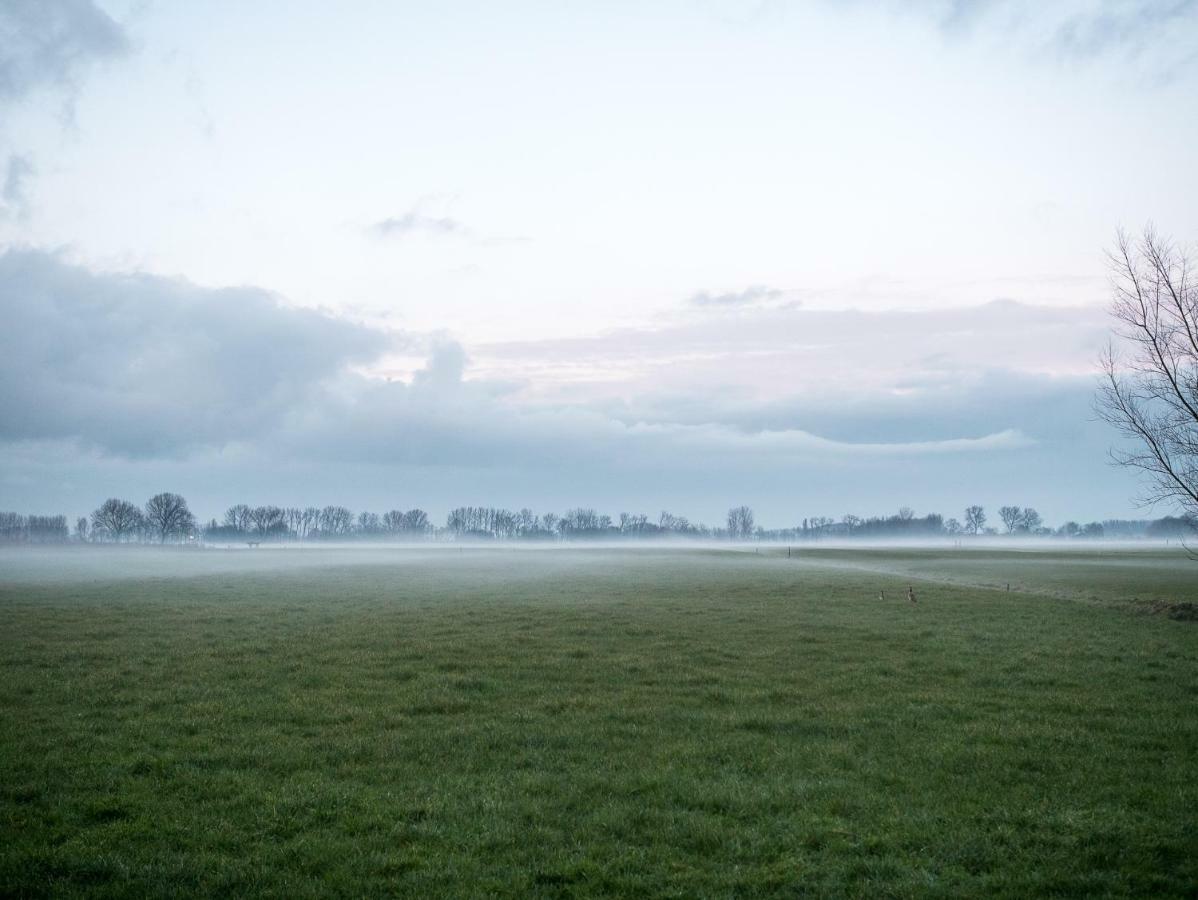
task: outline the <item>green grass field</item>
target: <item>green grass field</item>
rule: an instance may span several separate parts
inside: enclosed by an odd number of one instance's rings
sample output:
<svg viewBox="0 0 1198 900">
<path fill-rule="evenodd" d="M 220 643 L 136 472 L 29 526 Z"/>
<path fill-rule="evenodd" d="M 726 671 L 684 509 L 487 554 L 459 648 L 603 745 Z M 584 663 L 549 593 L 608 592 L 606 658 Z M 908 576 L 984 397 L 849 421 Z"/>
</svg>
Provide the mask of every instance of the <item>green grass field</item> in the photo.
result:
<svg viewBox="0 0 1198 900">
<path fill-rule="evenodd" d="M 0 896 L 449 896 L 1195 896 L 1198 883 L 1198 623 L 1178 619 L 1198 597 L 1198 564 L 1175 552 L 817 551 L 600 550 L 554 551 L 171 551 L 104 549 L 0 555 Z"/>
</svg>

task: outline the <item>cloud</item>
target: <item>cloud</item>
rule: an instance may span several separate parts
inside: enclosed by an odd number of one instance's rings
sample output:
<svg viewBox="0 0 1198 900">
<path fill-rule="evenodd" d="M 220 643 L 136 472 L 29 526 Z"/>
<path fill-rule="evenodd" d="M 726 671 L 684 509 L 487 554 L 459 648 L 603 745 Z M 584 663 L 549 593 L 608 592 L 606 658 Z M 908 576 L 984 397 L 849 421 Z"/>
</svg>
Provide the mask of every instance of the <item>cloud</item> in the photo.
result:
<svg viewBox="0 0 1198 900">
<path fill-rule="evenodd" d="M 759 285 L 754 285 L 737 292 L 714 294 L 704 291 L 697 292 L 689 298 L 688 303 L 693 306 L 738 307 L 755 305 L 767 301 L 774 300 L 784 295 L 784 291 Z"/>
<path fill-rule="evenodd" d="M 1051 46 L 1064 55 L 1082 57 L 1094 57 L 1111 50 L 1129 50 L 1139 53 L 1150 44 L 1157 45 L 1170 36 L 1171 29 L 1189 27 L 1193 38 L 1193 28 L 1198 22 L 1198 4 L 1193 0 L 1139 0 L 1139 2 L 1107 3 L 1100 5 L 1097 10 L 1083 10 L 1066 14 L 1055 26 L 1050 37 Z"/>
<path fill-rule="evenodd" d="M 344 502 L 374 508 L 385 503 L 447 505 L 470 501 L 559 508 L 580 502 L 635 509 L 672 508 L 713 519 L 731 502 L 751 502 L 767 520 L 785 524 L 805 515 L 885 510 L 906 502 L 951 510 L 966 502 L 1033 501 L 1047 514 L 1100 515 L 1074 503 L 1101 490 L 1108 436 L 1088 420 L 1090 384 L 1082 376 L 1047 376 L 1017 352 L 1017 342 L 1066 344 L 1084 319 L 1075 311 L 1047 310 L 1006 303 L 939 313 L 873 314 L 753 307 L 728 316 L 695 316 L 658 331 L 631 329 L 598 338 L 465 348 L 446 336 L 392 333 L 316 310 L 294 308 L 256 287 L 214 289 L 148 275 L 92 272 L 51 253 L 23 250 L 0 255 L 0 503 L 84 511 L 112 492 L 146 495 L 163 487 L 196 492 L 196 506 L 218 514 L 221 502 Z M 570 376 L 565 360 L 583 355 L 597 365 L 644 364 L 621 385 L 601 386 Z M 1116 481 L 1106 497 L 1132 494 Z"/>
<path fill-rule="evenodd" d="M 468 236 L 472 233 L 464 224 L 457 220 L 446 216 L 426 216 L 415 209 L 397 217 L 388 217 L 370 225 L 367 230 L 376 236 L 384 238 L 398 238 L 414 234 L 421 234 L 439 236 Z"/>
<path fill-rule="evenodd" d="M 0 255 L 0 399 L 0 439 L 68 439 L 109 452 L 134 456 L 178 455 L 199 447 L 259 438 L 311 398 L 323 383 L 352 365 L 374 359 L 390 346 L 387 335 L 314 311 L 288 308 L 267 292 L 251 288 L 209 290 L 183 282 L 145 275 L 101 275 L 70 265 L 49 253 L 27 250 Z"/>
<path fill-rule="evenodd" d="M 1113 55 L 1141 66 L 1160 77 L 1170 77 L 1177 69 L 1193 64 L 1198 57 L 1194 48 L 1198 30 L 1198 0 L 1064 0 L 1052 3 L 1029 0 L 1002 3 L 997 0 L 940 0 L 934 3 L 917 0 L 862 0 L 869 5 L 880 5 L 904 15 L 915 15 L 931 21 L 946 34 L 955 37 L 977 37 L 987 33 L 997 36 L 1004 45 L 1015 46 L 1034 54 L 1064 60 L 1084 60 Z"/>
<path fill-rule="evenodd" d="M 28 217 L 28 180 L 35 170 L 31 160 L 27 155 L 11 154 L 6 165 L 3 179 L 0 185 L 0 216 L 21 219 Z"/>
<path fill-rule="evenodd" d="M 0 7 L 0 100 L 16 101 L 43 87 L 74 88 L 82 72 L 94 62 L 123 55 L 129 51 L 130 41 L 121 26 L 90 0 L 6 0 Z"/>
<path fill-rule="evenodd" d="M 81 76 L 93 63 L 127 54 L 130 42 L 123 28 L 90 0 L 0 0 L 0 150 L 7 141 L 3 121 L 4 112 L 44 88 L 65 91 L 66 100 L 62 116 L 67 121 L 73 119 L 72 107 Z M 10 153 L 0 182 L 0 219 L 13 219 L 24 223 L 30 216 L 29 182 L 35 171 L 31 156 L 21 153 Z"/>
<path fill-rule="evenodd" d="M 800 422 L 720 418 L 721 405 L 714 401 L 704 422 L 671 415 L 628 417 L 581 396 L 570 402 L 537 403 L 513 392 L 509 379 L 467 378 L 466 351 L 453 340 L 395 335 L 315 311 L 287 307 L 269 293 L 251 288 L 212 289 L 147 275 L 97 274 L 38 251 L 11 251 L 0 258 L 0 310 L 6 325 L 0 338 L 0 439 L 11 441 L 66 440 L 107 453 L 132 457 L 169 457 L 239 445 L 286 458 L 468 465 L 536 465 L 565 460 L 589 464 L 618 457 L 633 467 L 681 457 L 784 461 L 802 455 L 959 453 L 1025 447 L 1030 439 L 1012 430 L 991 427 L 934 439 L 844 441 L 815 435 Z M 422 344 L 428 349 L 427 363 L 405 383 L 367 374 L 389 352 Z"/>
</svg>

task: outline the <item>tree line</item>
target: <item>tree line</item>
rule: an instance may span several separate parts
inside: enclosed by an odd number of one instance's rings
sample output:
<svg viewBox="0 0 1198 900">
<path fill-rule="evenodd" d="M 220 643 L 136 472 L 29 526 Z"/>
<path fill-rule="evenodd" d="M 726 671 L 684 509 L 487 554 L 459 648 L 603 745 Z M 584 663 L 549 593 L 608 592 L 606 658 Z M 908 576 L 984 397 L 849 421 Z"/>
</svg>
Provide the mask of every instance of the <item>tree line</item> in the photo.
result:
<svg viewBox="0 0 1198 900">
<path fill-rule="evenodd" d="M 570 540 L 672 537 L 789 542 L 838 538 L 887 539 L 915 539 L 993 536 L 1083 538 L 1176 538 L 1194 534 L 1198 519 L 1186 516 L 1144 521 L 1114 519 L 1083 524 L 1071 520 L 1054 529 L 1045 525 L 1034 507 L 1000 506 L 994 526 L 981 505 L 967 506 L 960 519 L 933 513 L 919 516 L 908 506 L 889 516 L 862 517 L 848 513 L 839 519 L 811 515 L 792 528 L 766 529 L 756 524 L 752 508 L 742 505 L 729 509 L 723 526 L 711 527 L 663 510 L 655 519 L 645 514 L 621 512 L 615 518 L 588 506 L 569 509 L 562 514 L 466 505 L 449 511 L 444 527 L 435 526 L 423 509 L 354 512 L 343 505 L 296 507 L 232 505 L 221 518 L 200 526 L 182 495 L 166 492 L 154 495 L 142 506 L 119 498 L 106 499 L 89 517 L 79 517 L 72 535 L 65 515 L 43 516 L 0 512 L 0 543 L 64 543 L 70 540 L 99 543 L 217 543 L 340 540 Z"/>
</svg>

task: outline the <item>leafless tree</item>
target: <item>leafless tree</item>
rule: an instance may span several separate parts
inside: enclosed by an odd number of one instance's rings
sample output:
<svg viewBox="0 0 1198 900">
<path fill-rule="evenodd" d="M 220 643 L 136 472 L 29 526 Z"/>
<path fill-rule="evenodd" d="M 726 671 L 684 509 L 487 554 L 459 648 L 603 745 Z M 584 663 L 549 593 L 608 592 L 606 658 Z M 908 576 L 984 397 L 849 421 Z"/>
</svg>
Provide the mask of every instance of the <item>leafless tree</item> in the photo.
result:
<svg viewBox="0 0 1198 900">
<path fill-rule="evenodd" d="M 285 511 L 275 505 L 258 506 L 250 511 L 250 521 L 259 535 L 275 534 L 286 529 Z"/>
<path fill-rule="evenodd" d="M 224 515 L 224 524 L 241 532 L 249 532 L 252 522 L 252 510 L 247 504 L 237 504 L 229 508 Z"/>
<path fill-rule="evenodd" d="M 352 527 L 354 519 L 353 513 L 347 507 L 331 505 L 325 507 L 320 511 L 318 520 L 321 533 L 326 536 L 333 535 L 345 535 L 349 533 Z"/>
<path fill-rule="evenodd" d="M 1158 234 L 1149 226 L 1138 241 L 1120 231 L 1115 250 L 1109 254 L 1113 297 L 1110 311 L 1116 321 L 1115 335 L 1102 359 L 1103 380 L 1096 399 L 1096 412 L 1131 441 L 1131 446 L 1112 449 L 1111 456 L 1118 463 L 1146 473 L 1148 488 L 1140 500 L 1148 505 L 1164 501 L 1176 502 L 1186 513 L 1198 514 L 1198 287 L 1191 278 L 1192 256 Z"/>
<path fill-rule="evenodd" d="M 976 535 L 980 533 L 984 527 L 986 522 L 986 515 L 983 507 L 979 505 L 973 505 L 966 508 L 964 515 L 965 517 L 965 529 Z"/>
<path fill-rule="evenodd" d="M 1020 528 L 1023 518 L 1023 510 L 1018 506 L 1004 506 L 999 508 L 999 515 L 1008 533 L 1013 533 Z"/>
<path fill-rule="evenodd" d="M 300 535 L 301 539 L 307 539 L 315 527 L 316 529 L 320 516 L 320 509 L 310 506 L 303 509 L 301 525 L 302 531 Z"/>
<path fill-rule="evenodd" d="M 93 530 L 111 540 L 119 542 L 136 533 L 141 526 L 143 517 L 140 509 L 132 503 L 115 498 L 109 498 L 92 515 Z"/>
<path fill-rule="evenodd" d="M 151 531 L 158 536 L 160 543 L 164 543 L 169 539 L 181 537 L 194 527 L 195 521 L 183 496 L 174 493 L 164 492 L 151 497 L 146 503 L 144 517 Z"/>
<path fill-rule="evenodd" d="M 76 536 L 80 542 L 87 542 L 89 538 L 89 520 L 85 517 L 78 517 L 76 524 Z"/>
<path fill-rule="evenodd" d="M 423 535 L 429 530 L 430 524 L 428 514 L 424 511 L 418 508 L 414 508 L 404 513 L 403 518 L 403 530 L 407 533 L 413 535 Z"/>
<path fill-rule="evenodd" d="M 754 515 L 750 507 L 743 505 L 729 510 L 727 516 L 727 521 L 729 537 L 746 539 L 752 536 L 754 527 Z"/>
</svg>

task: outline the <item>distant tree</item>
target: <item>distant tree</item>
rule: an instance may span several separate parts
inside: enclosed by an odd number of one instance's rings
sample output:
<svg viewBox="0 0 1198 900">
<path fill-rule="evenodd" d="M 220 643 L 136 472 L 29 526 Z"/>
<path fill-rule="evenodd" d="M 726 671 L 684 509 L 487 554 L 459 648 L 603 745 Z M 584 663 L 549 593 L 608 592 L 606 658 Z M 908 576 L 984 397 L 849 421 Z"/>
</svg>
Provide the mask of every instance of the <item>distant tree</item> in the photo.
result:
<svg viewBox="0 0 1198 900">
<path fill-rule="evenodd" d="M 76 524 L 76 536 L 79 541 L 83 542 L 87 542 L 89 538 L 89 521 L 87 517 L 78 517 Z"/>
<path fill-rule="evenodd" d="M 850 535 L 854 530 L 860 526 L 862 521 L 860 517 L 852 514 L 847 514 L 843 517 L 842 521 L 846 528 Z"/>
<path fill-rule="evenodd" d="M 227 509 L 224 516 L 224 525 L 237 531 L 244 533 L 250 530 L 252 523 L 252 510 L 247 504 L 237 504 Z"/>
<path fill-rule="evenodd" d="M 1105 530 L 1103 524 L 1098 522 L 1092 522 L 1085 525 L 1082 530 L 1082 534 L 1087 537 L 1100 538 L 1104 536 Z"/>
<path fill-rule="evenodd" d="M 898 516 L 900 520 L 909 521 L 913 519 L 915 514 L 913 508 L 906 506 L 902 506 L 898 511 Z"/>
<path fill-rule="evenodd" d="M 7 512 L 0 512 L 0 541 L 11 543 L 22 542 L 27 538 L 26 525 L 26 516 L 17 513 Z"/>
<path fill-rule="evenodd" d="M 382 522 L 378 514 L 364 511 L 358 515 L 358 529 L 360 533 L 366 536 L 375 536 L 381 533 L 383 530 Z"/>
<path fill-rule="evenodd" d="M 966 508 L 964 515 L 965 529 L 974 535 L 977 535 L 983 531 L 986 523 L 986 515 L 983 507 L 979 505 L 973 505 Z"/>
<path fill-rule="evenodd" d="M 100 533 L 109 540 L 119 542 L 137 533 L 142 526 L 143 518 L 141 511 L 135 504 L 115 498 L 109 498 L 91 516 L 93 530 Z"/>
<path fill-rule="evenodd" d="M 1059 528 L 1058 532 L 1061 536 L 1068 537 L 1077 537 L 1081 532 L 1081 526 L 1075 521 L 1067 521 Z"/>
<path fill-rule="evenodd" d="M 729 510 L 727 516 L 727 521 L 729 537 L 735 539 L 749 539 L 754 533 L 754 514 L 750 507 L 743 505 Z"/>
<path fill-rule="evenodd" d="M 353 513 L 347 507 L 331 505 L 325 507 L 320 511 L 318 519 L 320 532 L 325 536 L 343 536 L 349 534 L 354 521 Z"/>
<path fill-rule="evenodd" d="M 430 527 L 430 521 L 427 513 L 420 509 L 414 508 L 404 513 L 403 518 L 403 531 L 409 535 L 423 535 L 427 533 Z"/>
<path fill-rule="evenodd" d="M 280 507 L 270 505 L 256 507 L 250 511 L 250 517 L 255 533 L 259 536 L 278 535 L 286 530 L 285 513 Z"/>
<path fill-rule="evenodd" d="M 286 523 L 290 537 L 301 538 L 302 536 L 303 510 L 295 507 L 290 507 L 285 510 Z"/>
<path fill-rule="evenodd" d="M 1198 284 L 1192 275 L 1198 268 L 1198 261 L 1148 227 L 1138 242 L 1120 231 L 1115 250 L 1109 254 L 1113 296 L 1110 312 L 1115 320 L 1115 335 L 1102 360 L 1103 382 L 1095 401 L 1098 414 L 1132 442 L 1132 448 L 1114 448 L 1110 454 L 1117 463 L 1145 473 L 1150 488 L 1142 500 L 1147 504 L 1171 500 L 1189 514 L 1198 513 Z M 1126 362 L 1120 354 L 1121 348 L 1131 352 Z"/>
<path fill-rule="evenodd" d="M 1004 506 L 999 508 L 999 515 L 1008 534 L 1013 533 L 1020 528 L 1023 520 L 1023 510 L 1017 506 Z"/>
<path fill-rule="evenodd" d="M 951 536 L 961 535 L 965 529 L 956 518 L 950 518 L 944 522 L 944 529 L 947 534 Z"/>
<path fill-rule="evenodd" d="M 304 507 L 301 518 L 301 528 L 300 539 L 307 539 L 318 526 L 320 511 L 316 506 Z"/>
<path fill-rule="evenodd" d="M 194 528 L 195 521 L 183 496 L 173 493 L 165 492 L 154 495 L 147 501 L 144 512 L 145 521 L 154 535 L 158 537 L 160 543 L 183 536 Z"/>
<path fill-rule="evenodd" d="M 1028 507 L 1023 510 L 1018 525 L 1019 530 L 1034 533 L 1038 532 L 1042 527 L 1042 520 L 1040 515 L 1034 508 Z"/>
<path fill-rule="evenodd" d="M 542 524 L 544 529 L 549 535 L 557 534 L 560 521 L 558 515 L 552 512 L 548 512 L 541 516 Z"/>
<path fill-rule="evenodd" d="M 69 528 L 66 517 L 62 515 L 47 516 L 43 515 L 31 515 L 25 518 L 26 534 L 27 540 L 34 543 L 63 543 L 69 539 Z"/>
<path fill-rule="evenodd" d="M 1187 515 L 1178 517 L 1167 516 L 1149 523 L 1145 531 L 1146 537 L 1159 538 L 1182 538 L 1193 537 L 1198 527 L 1198 519 Z"/>
<path fill-rule="evenodd" d="M 523 536 L 533 535 L 540 531 L 540 521 L 538 516 L 529 508 L 522 508 L 516 515 L 516 526 L 517 534 Z"/>
</svg>

